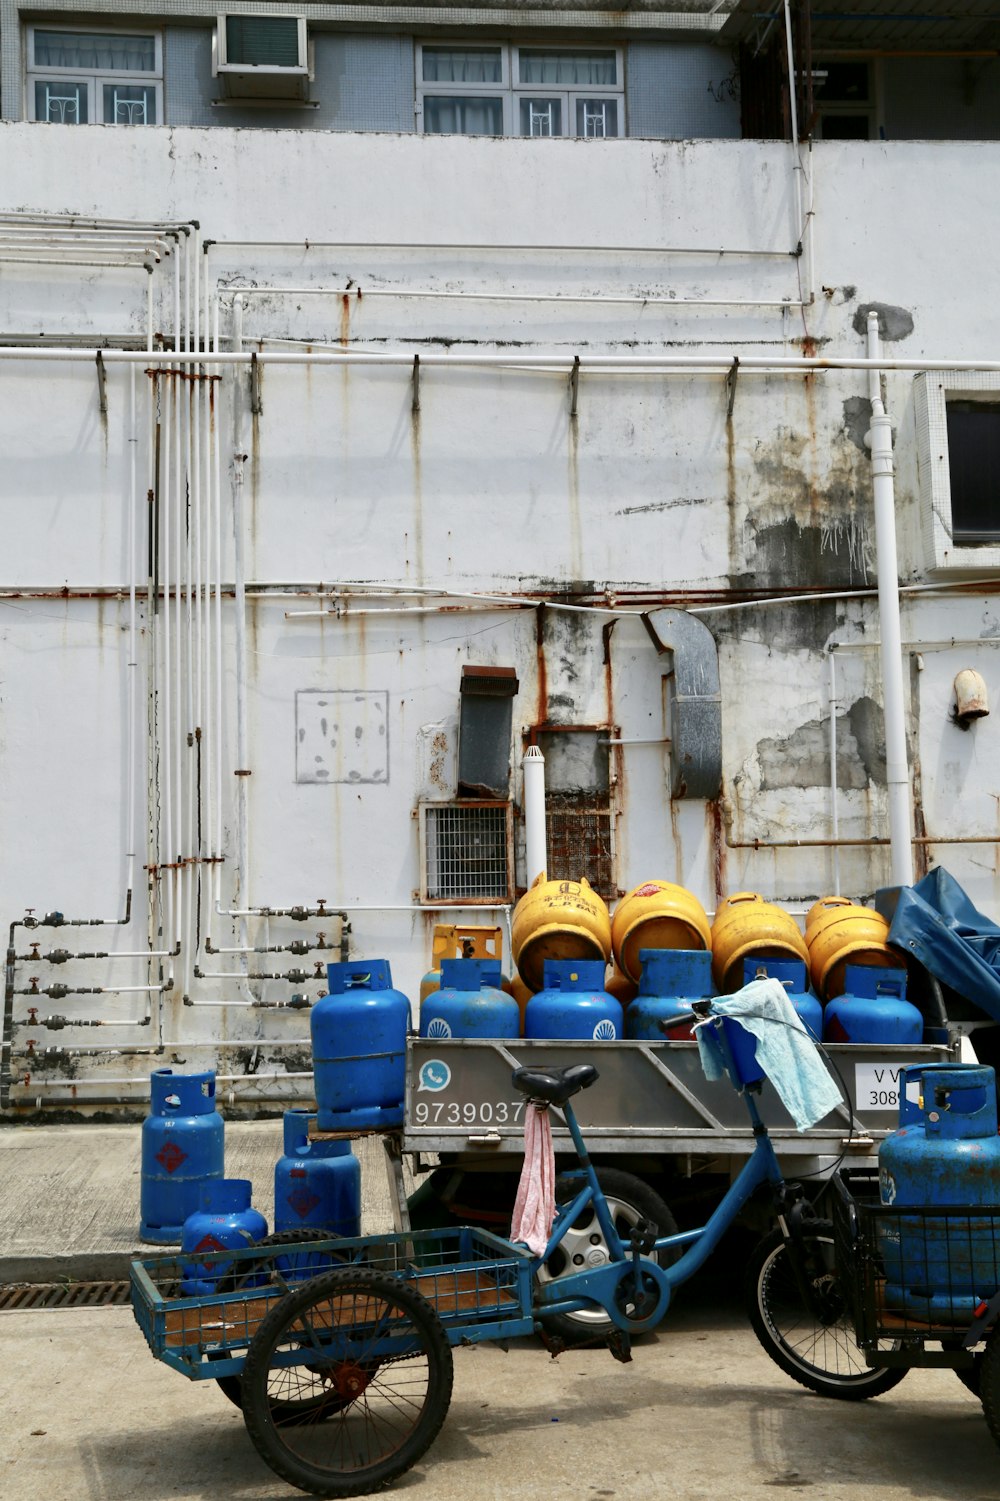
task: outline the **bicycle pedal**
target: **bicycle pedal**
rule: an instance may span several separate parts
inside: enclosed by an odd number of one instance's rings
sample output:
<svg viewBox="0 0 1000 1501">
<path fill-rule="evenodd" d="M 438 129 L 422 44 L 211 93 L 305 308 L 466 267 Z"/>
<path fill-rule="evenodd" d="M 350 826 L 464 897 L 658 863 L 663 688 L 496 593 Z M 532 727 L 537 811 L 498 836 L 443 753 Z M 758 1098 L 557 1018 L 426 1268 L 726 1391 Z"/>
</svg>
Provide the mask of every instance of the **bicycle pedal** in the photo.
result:
<svg viewBox="0 0 1000 1501">
<path fill-rule="evenodd" d="M 658 1234 L 657 1226 L 649 1220 L 642 1220 L 632 1228 L 629 1242 L 632 1252 L 641 1255 L 648 1255 L 653 1251 Z"/>
<path fill-rule="evenodd" d="M 614 1359 L 622 1363 L 628 1363 L 632 1362 L 631 1343 L 629 1333 L 614 1328 L 606 1335 L 606 1343 Z"/>
</svg>

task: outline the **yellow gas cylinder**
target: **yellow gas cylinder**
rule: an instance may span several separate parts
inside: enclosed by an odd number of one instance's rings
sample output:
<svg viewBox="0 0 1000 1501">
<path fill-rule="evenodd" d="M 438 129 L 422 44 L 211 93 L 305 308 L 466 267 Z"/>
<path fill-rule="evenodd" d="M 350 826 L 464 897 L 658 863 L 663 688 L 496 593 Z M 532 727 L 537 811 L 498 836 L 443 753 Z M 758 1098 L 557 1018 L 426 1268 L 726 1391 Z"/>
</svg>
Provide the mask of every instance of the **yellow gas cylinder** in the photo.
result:
<svg viewBox="0 0 1000 1501">
<path fill-rule="evenodd" d="M 511 943 L 513 957 L 522 979 L 535 991 L 542 990 L 545 959 L 611 959 L 611 923 L 607 906 L 586 880 L 548 880 L 542 872 L 517 904 L 512 915 Z"/>
<path fill-rule="evenodd" d="M 432 967 L 422 978 L 419 992 L 421 1005 L 427 995 L 439 989 L 441 977 L 440 970 L 442 960 L 462 958 L 502 960 L 503 939 L 501 927 L 450 925 L 440 924 L 435 926 L 432 943 Z M 504 982 L 502 988 L 509 989 L 509 982 Z"/>
<path fill-rule="evenodd" d="M 743 985 L 743 959 L 749 955 L 767 958 L 787 957 L 808 960 L 807 946 L 794 918 L 782 908 L 765 900 L 759 893 L 741 892 L 722 900 L 718 905 L 711 931 L 713 977 L 721 993 L 732 993 Z"/>
<path fill-rule="evenodd" d="M 706 913 L 699 900 L 683 886 L 659 880 L 650 880 L 632 889 L 618 903 L 612 921 L 612 942 L 615 959 L 622 973 L 637 984 L 641 976 L 640 949 L 708 949 L 711 943 L 711 930 Z"/>
<path fill-rule="evenodd" d="M 824 999 L 831 999 L 845 992 L 845 968 L 848 963 L 898 968 L 905 963 L 905 956 L 888 945 L 889 923 L 873 909 L 842 898 L 824 898 L 809 911 L 807 930 L 810 975 L 817 993 Z"/>
<path fill-rule="evenodd" d="M 534 992 L 518 974 L 513 977 L 511 981 L 504 983 L 504 988 L 509 990 L 518 1005 L 521 1021 L 520 1031 L 522 1036 L 524 1035 L 524 1017 L 527 1004 Z"/>
<path fill-rule="evenodd" d="M 613 964 L 606 979 L 604 988 L 606 993 L 611 995 L 621 1003 L 624 1009 L 638 995 L 638 984 L 624 974 L 617 965 Z"/>
<path fill-rule="evenodd" d="M 831 895 L 818 899 L 808 911 L 805 920 L 805 935 L 807 946 L 810 945 L 812 933 L 817 924 L 830 921 L 828 915 L 834 909 L 852 907 L 851 898 Z"/>
</svg>

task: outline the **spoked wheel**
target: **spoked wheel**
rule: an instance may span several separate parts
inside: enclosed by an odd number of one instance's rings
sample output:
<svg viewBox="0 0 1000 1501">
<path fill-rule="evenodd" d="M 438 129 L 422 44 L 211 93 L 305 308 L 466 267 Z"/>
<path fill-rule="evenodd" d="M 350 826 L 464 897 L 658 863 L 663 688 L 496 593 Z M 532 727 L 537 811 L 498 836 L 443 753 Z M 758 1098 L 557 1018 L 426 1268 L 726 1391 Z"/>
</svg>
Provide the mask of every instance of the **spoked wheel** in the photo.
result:
<svg viewBox="0 0 1000 1501">
<path fill-rule="evenodd" d="M 327 1270 L 338 1260 L 334 1252 L 296 1257 L 288 1269 L 288 1278 L 298 1281 Z M 286 1423 L 297 1421 L 315 1421 L 337 1409 L 329 1406 L 328 1393 L 325 1398 L 300 1403 L 296 1405 L 286 1404 L 281 1408 L 281 1417 Z M 258 1248 L 273 1247 L 290 1247 L 319 1239 L 331 1238 L 325 1232 L 305 1229 L 277 1232 L 257 1242 Z M 227 1375 L 215 1378 L 217 1386 L 234 1405 L 242 1410 L 243 1404 L 242 1375 Z M 262 1274 L 257 1263 L 250 1263 L 243 1272 L 238 1271 L 220 1291 L 229 1292 L 241 1290 Z M 224 1358 L 221 1352 L 217 1358 Z"/>
<path fill-rule="evenodd" d="M 677 1227 L 672 1213 L 659 1195 L 640 1178 L 621 1170 L 601 1168 L 597 1174 L 619 1237 L 627 1248 L 631 1231 L 641 1220 L 652 1221 L 661 1237 L 676 1233 Z M 610 1258 L 607 1244 L 592 1204 L 569 1226 L 563 1239 L 550 1258 L 536 1272 L 538 1283 L 544 1284 L 607 1262 Z M 547 1332 L 572 1345 L 601 1342 L 613 1327 L 604 1308 L 596 1306 L 569 1314 L 545 1314 L 541 1320 Z M 560 1175 L 555 1185 L 557 1203 L 565 1204 L 580 1191 L 580 1180 Z M 673 1257 L 663 1251 L 658 1258 L 661 1265 L 667 1265 Z"/>
<path fill-rule="evenodd" d="M 855 1341 L 853 1326 L 835 1271 L 832 1227 L 828 1221 L 818 1220 L 800 1237 L 806 1263 L 803 1270 L 813 1294 L 807 1307 L 780 1230 L 763 1239 L 752 1254 L 747 1274 L 750 1319 L 756 1335 L 772 1359 L 794 1380 L 825 1396 L 847 1400 L 860 1400 L 879 1395 L 898 1385 L 907 1372 L 900 1368 L 870 1369 Z"/>
<path fill-rule="evenodd" d="M 423 1455 L 441 1428 L 451 1399 L 453 1374 L 451 1348 L 436 1312 L 412 1287 L 390 1276 L 354 1267 L 324 1274 L 285 1296 L 268 1314 L 250 1345 L 242 1376 L 244 1418 L 250 1438 L 267 1464 L 289 1484 L 323 1497 L 352 1497 L 377 1489 L 406 1471 Z M 302 1416 L 311 1407 L 315 1417 Z"/>
</svg>

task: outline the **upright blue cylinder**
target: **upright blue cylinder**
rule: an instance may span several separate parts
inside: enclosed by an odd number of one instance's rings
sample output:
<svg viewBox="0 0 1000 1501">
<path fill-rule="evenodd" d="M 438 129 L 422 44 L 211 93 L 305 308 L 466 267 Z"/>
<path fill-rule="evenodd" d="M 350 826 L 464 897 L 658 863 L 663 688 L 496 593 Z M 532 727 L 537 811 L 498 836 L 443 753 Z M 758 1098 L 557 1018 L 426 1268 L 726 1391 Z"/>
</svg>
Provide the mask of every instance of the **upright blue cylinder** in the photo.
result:
<svg viewBox="0 0 1000 1501">
<path fill-rule="evenodd" d="M 314 1228 L 318 1235 L 356 1236 L 360 1234 L 361 1194 L 361 1170 L 348 1141 L 310 1139 L 309 1127 L 317 1118 L 315 1113 L 296 1108 L 284 1114 L 284 1154 L 276 1163 L 274 1177 L 274 1224 L 276 1232 Z"/>
<path fill-rule="evenodd" d="M 711 971 L 712 955 L 709 950 L 656 950 L 642 949 L 639 954 L 641 969 L 638 994 L 628 1006 L 625 1015 L 625 1035 L 632 1040 L 690 1040 L 693 1036 L 690 1023 L 680 1024 L 665 1034 L 659 1024 L 664 1020 L 683 1014 L 693 1016 L 690 1000 L 715 994 Z"/>
<path fill-rule="evenodd" d="M 970 1316 L 980 1298 L 991 1296 L 1000 1284 L 1000 1243 L 994 1236 L 995 1218 L 976 1216 L 976 1208 L 1000 1204 L 1000 1139 L 997 1135 L 997 1107 L 994 1069 L 984 1065 L 918 1065 L 904 1070 L 900 1079 L 900 1129 L 884 1139 L 879 1150 L 880 1195 L 883 1204 L 895 1207 L 922 1206 L 921 1215 L 884 1216 L 879 1222 L 880 1243 L 887 1277 L 886 1300 L 889 1306 L 947 1319 Z M 935 1207 L 970 1211 L 946 1217 L 926 1213 Z"/>
<path fill-rule="evenodd" d="M 501 966 L 498 960 L 468 959 L 443 959 L 441 963 L 441 982 L 439 988 L 425 996 L 420 1007 L 420 1036 L 430 1038 L 517 1038 L 520 1034 L 520 1010 L 512 996 L 501 990 Z"/>
<path fill-rule="evenodd" d="M 251 1206 L 252 1184 L 246 1179 L 219 1179 L 201 1186 L 199 1209 L 187 1218 L 182 1229 L 181 1253 L 193 1256 L 245 1248 L 263 1239 L 268 1233 L 267 1220 Z M 233 1270 L 233 1260 L 221 1259 L 214 1262 L 193 1260 L 182 1265 L 181 1291 L 186 1296 L 210 1295 L 215 1292 L 220 1280 Z"/>
<path fill-rule="evenodd" d="M 621 1039 L 623 1031 L 623 1011 L 620 1003 L 603 989 L 606 963 L 602 960 L 545 960 L 543 975 L 543 989 L 529 999 L 525 1012 L 524 1034 L 526 1038 L 608 1041 Z"/>
<path fill-rule="evenodd" d="M 801 960 L 765 957 L 757 958 L 751 957 L 744 960 L 743 971 L 743 982 L 745 986 L 760 978 L 773 978 L 783 986 L 791 1004 L 812 1038 L 817 1042 L 823 1037 L 823 1005 L 809 989 L 806 962 Z"/>
<path fill-rule="evenodd" d="M 181 1075 L 168 1068 L 153 1070 L 150 1083 L 151 1099 L 150 1115 L 143 1121 L 141 1155 L 140 1239 L 157 1244 L 178 1244 L 185 1220 L 198 1209 L 201 1189 L 206 1182 L 223 1178 L 224 1165 L 224 1122 L 216 1108 L 214 1071 Z"/>
<path fill-rule="evenodd" d="M 405 1084 L 405 1047 L 410 1018 L 409 1000 L 403 993 L 392 988 L 389 962 L 381 960 L 330 963 L 327 968 L 330 991 L 315 1004 L 310 1012 L 318 1127 L 322 1130 L 389 1128 L 402 1125 Z"/>
<path fill-rule="evenodd" d="M 897 1045 L 920 1044 L 923 1039 L 923 1018 L 921 1012 L 906 999 L 906 971 L 871 965 L 847 965 L 845 969 L 845 992 L 827 1003 L 824 1016 L 823 1040 L 828 1042 L 843 1043 Z"/>
</svg>

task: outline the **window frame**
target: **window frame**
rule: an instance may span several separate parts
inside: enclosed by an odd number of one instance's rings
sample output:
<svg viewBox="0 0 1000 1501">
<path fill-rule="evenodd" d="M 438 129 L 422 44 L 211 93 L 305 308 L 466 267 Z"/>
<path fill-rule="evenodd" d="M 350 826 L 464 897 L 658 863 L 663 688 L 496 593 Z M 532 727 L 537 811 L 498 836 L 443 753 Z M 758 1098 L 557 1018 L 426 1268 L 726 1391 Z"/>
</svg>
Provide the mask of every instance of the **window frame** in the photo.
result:
<svg viewBox="0 0 1000 1501">
<path fill-rule="evenodd" d="M 152 89 L 156 118 L 149 125 L 163 125 L 163 34 L 161 30 L 149 27 L 62 24 L 32 22 L 27 26 L 25 82 L 25 118 L 31 123 L 62 123 L 39 118 L 36 113 L 36 83 L 63 82 L 86 86 L 87 121 L 74 123 L 118 126 L 121 122 L 104 120 L 104 88 L 108 85 L 144 86 Z M 38 65 L 35 61 L 35 38 L 38 33 L 74 33 L 86 36 L 134 37 L 151 37 L 154 41 L 154 67 L 153 71 L 95 69 Z"/>
<path fill-rule="evenodd" d="M 480 98 L 501 98 L 503 138 L 553 140 L 624 139 L 626 134 L 625 82 L 624 74 L 625 49 L 619 45 L 601 46 L 586 45 L 561 47 L 524 42 L 463 42 L 459 40 L 425 41 L 417 39 L 415 47 L 415 95 L 414 112 L 418 134 L 457 135 L 461 132 L 428 132 L 425 128 L 425 97 Z M 553 86 L 521 81 L 521 52 L 557 55 L 578 52 L 614 55 L 616 83 L 581 87 Z M 423 80 L 423 56 L 425 48 L 430 51 L 457 50 L 499 50 L 501 62 L 501 79 L 490 83 L 445 83 Z M 531 136 L 521 130 L 521 101 L 526 98 L 559 100 L 563 111 L 563 129 L 559 135 Z M 618 131 L 614 136 L 590 137 L 576 134 L 577 103 L 591 98 L 612 100 L 616 103 Z"/>
<path fill-rule="evenodd" d="M 1000 405 L 1000 373 L 967 371 L 963 372 L 923 372 L 916 377 L 914 409 L 917 435 L 917 461 L 923 528 L 929 568 L 942 571 L 963 571 L 1000 570 L 1000 504 L 996 527 L 989 541 L 955 543 L 951 490 L 951 473 L 947 415 L 948 400 L 981 402 L 990 406 Z"/>
</svg>

